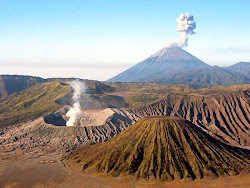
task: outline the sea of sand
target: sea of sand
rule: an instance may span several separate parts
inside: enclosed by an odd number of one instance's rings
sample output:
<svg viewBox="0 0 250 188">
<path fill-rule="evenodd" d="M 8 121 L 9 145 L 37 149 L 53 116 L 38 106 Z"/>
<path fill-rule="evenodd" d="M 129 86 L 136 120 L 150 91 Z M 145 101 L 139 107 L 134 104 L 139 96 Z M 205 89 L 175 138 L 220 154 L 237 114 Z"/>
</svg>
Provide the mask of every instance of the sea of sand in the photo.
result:
<svg viewBox="0 0 250 188">
<path fill-rule="evenodd" d="M 130 188 L 128 187 L 137 188 L 147 188 L 154 187 L 152 188 L 163 187 L 204 187 L 202 188 L 211 187 L 226 187 L 224 188 L 233 187 L 250 187 L 250 174 L 246 175 L 241 175 L 230 177 L 225 177 L 214 180 L 205 180 L 185 181 L 185 180 L 169 182 L 150 181 L 142 180 L 133 180 L 129 178 L 121 177 L 114 177 L 105 175 L 95 174 L 86 174 L 76 173 L 68 170 L 60 160 L 58 156 L 53 154 L 51 155 L 42 156 L 37 158 L 18 161 L 12 160 L 13 161 L 0 160 L 0 187 L 3 188 L 63 188 L 110 188 Z"/>
</svg>

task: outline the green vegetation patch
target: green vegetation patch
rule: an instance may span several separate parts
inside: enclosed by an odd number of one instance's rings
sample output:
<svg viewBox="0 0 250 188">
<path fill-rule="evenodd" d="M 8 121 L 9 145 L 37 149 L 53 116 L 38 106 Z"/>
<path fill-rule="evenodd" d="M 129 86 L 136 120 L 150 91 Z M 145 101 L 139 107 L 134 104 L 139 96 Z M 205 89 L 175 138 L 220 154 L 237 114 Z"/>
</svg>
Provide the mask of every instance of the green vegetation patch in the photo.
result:
<svg viewBox="0 0 250 188">
<path fill-rule="evenodd" d="M 128 103 L 132 106 L 130 107 L 140 106 L 144 106 L 155 102 L 162 99 L 163 97 L 162 95 L 152 94 L 138 94 L 140 95 L 136 94 L 138 95 L 133 95 L 129 98 L 128 99 Z"/>
<path fill-rule="evenodd" d="M 103 96 L 102 97 L 102 101 L 107 104 L 108 104 L 109 107 L 118 107 L 123 108 L 128 107 L 128 105 L 125 101 L 123 97 L 114 95 L 105 95 Z"/>
<path fill-rule="evenodd" d="M 58 82 L 48 82 L 46 83 L 38 84 L 30 88 L 20 91 L 22 92 L 15 93 L 6 98 L 7 99 L 0 100 L 0 127 L 24 122 L 30 120 L 32 120 L 38 117 L 54 111 L 58 110 L 60 106 L 55 101 L 64 96 L 71 91 L 69 85 L 63 85 Z"/>
</svg>

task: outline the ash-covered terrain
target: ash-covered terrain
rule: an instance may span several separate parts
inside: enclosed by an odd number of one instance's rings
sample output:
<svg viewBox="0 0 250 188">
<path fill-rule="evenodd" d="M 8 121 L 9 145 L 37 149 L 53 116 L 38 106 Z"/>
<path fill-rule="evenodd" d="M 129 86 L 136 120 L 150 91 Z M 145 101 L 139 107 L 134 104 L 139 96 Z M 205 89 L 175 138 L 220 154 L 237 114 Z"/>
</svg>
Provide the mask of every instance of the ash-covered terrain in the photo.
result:
<svg viewBox="0 0 250 188">
<path fill-rule="evenodd" d="M 73 100 L 76 91 L 69 83 L 74 79 L 55 79 L 38 84 L 7 96 L 0 100 L 0 161 L 3 165 L 0 169 L 0 179 L 4 181 L 0 185 L 12 185 L 30 187 L 41 184 L 47 187 L 70 185 L 75 185 L 73 179 L 77 179 L 81 184 L 99 187 L 104 181 L 106 185 L 113 185 L 118 180 L 108 175 L 118 176 L 128 187 L 138 184 L 138 180 L 163 181 L 170 181 L 182 179 L 186 181 L 195 180 L 195 184 L 199 184 L 199 178 L 203 181 L 220 177 L 220 183 L 224 177 L 237 175 L 246 179 L 249 173 L 250 103 L 250 84 L 242 85 L 207 87 L 185 84 L 173 84 L 110 82 L 103 82 L 83 80 L 78 80 L 85 83 L 87 87 L 77 100 Z M 161 129 L 156 128 L 162 121 L 157 122 L 152 125 L 148 122 L 144 124 L 143 118 L 149 118 L 156 116 L 184 118 L 176 123 L 162 123 L 167 126 Z M 32 181 L 20 175 L 30 171 L 39 172 L 37 176 L 32 175 Z M 69 126 L 68 122 L 72 116 L 74 121 L 73 126 Z M 47 177 L 45 172 L 51 172 L 53 176 Z M 39 163 L 43 161 L 57 161 L 52 163 Z M 15 176 L 5 179 L 10 173 Z M 164 185 L 156 183 L 156 187 Z M 147 130 L 142 134 L 141 129 Z M 13 162 L 13 169 L 9 166 Z M 235 185 L 239 184 L 235 178 Z M 190 134 L 185 136 L 187 130 Z M 144 148 L 142 153 L 140 145 Z M 125 138 L 120 134 L 126 134 Z M 13 170 L 15 166 L 19 170 Z M 41 164 L 43 168 L 39 171 Z M 18 176 L 23 179 L 14 178 Z"/>
<path fill-rule="evenodd" d="M 111 83 L 99 84 L 101 88 L 94 86 L 100 92 L 93 92 L 93 85 L 89 84 L 89 90 L 79 102 L 82 106 L 81 113 L 76 120 L 74 126 L 66 126 L 68 119 L 67 113 L 71 107 L 70 104 L 74 91 L 64 82 L 48 82 L 37 85 L 10 96 L 0 101 L 1 105 L 6 107 L 2 109 L 0 116 L 1 128 L 0 143 L 1 159 L 18 158 L 28 158 L 42 155 L 50 153 L 56 153 L 61 155 L 77 148 L 82 145 L 94 144 L 108 141 L 142 118 L 159 115 L 164 116 L 172 116 L 185 118 L 196 125 L 215 138 L 225 143 L 244 148 L 249 148 L 250 129 L 249 118 L 250 116 L 249 85 L 228 86 L 224 86 L 208 88 L 202 88 L 185 85 L 165 85 L 141 83 Z M 159 95 L 163 98 L 154 98 L 155 95 Z M 129 107 L 123 108 L 125 103 Z M 110 100 L 107 102 L 107 95 Z M 55 93 L 61 93 L 57 96 Z M 3 110 L 9 108 L 9 111 Z"/>
<path fill-rule="evenodd" d="M 69 108 L 65 108 L 59 111 L 20 125 L 15 125 L 3 130 L 0 139 L 1 149 L 0 147 L 1 158 L 4 159 L 13 158 L 13 157 L 22 159 L 35 157 L 50 153 L 63 154 L 76 148 L 83 144 L 94 144 L 107 141 L 111 139 L 121 132 L 123 131 L 138 119 L 135 115 L 127 110 L 112 109 L 108 108 L 103 110 L 89 111 L 91 112 L 85 111 L 82 116 L 78 117 L 75 126 L 65 126 L 69 118 L 65 115 Z"/>
</svg>

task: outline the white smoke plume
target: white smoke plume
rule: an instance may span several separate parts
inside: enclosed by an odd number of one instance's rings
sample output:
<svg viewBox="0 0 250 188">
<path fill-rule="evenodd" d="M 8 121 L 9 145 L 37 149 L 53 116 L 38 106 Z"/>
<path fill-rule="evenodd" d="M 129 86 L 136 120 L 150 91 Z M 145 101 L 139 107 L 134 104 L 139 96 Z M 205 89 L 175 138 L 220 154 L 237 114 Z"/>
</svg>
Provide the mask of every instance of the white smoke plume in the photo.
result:
<svg viewBox="0 0 250 188">
<path fill-rule="evenodd" d="M 181 36 L 176 39 L 175 41 L 168 43 L 167 47 L 181 47 L 188 46 L 188 35 L 192 35 L 196 33 L 193 31 L 196 27 L 196 22 L 194 22 L 194 18 L 191 14 L 187 13 L 182 13 L 176 21 L 178 22 L 177 31 L 181 32 Z"/>
<path fill-rule="evenodd" d="M 71 87 L 72 87 L 74 91 L 72 99 L 73 105 L 70 109 L 66 114 L 67 117 L 69 117 L 69 119 L 66 123 L 66 126 L 74 126 L 76 122 L 78 117 L 82 114 L 80 102 L 81 95 L 86 93 L 87 87 L 85 83 L 78 80 L 76 80 L 69 83 Z"/>
</svg>

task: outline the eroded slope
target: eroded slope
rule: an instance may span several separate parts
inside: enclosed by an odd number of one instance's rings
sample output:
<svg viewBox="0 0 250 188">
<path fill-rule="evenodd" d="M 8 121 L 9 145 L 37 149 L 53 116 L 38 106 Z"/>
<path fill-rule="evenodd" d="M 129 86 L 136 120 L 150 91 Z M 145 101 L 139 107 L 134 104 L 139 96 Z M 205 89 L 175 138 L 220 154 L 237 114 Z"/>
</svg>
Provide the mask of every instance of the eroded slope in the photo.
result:
<svg viewBox="0 0 250 188">
<path fill-rule="evenodd" d="M 69 127 L 65 126 L 67 119 L 65 115 L 67 108 L 62 110 L 26 123 L 25 124 L 8 127 L 8 129 L 4 129 L 0 135 L 0 158 L 5 159 L 10 157 L 25 158 L 34 157 L 50 153 L 56 153 L 60 154 L 74 149 L 78 147 L 82 144 L 93 144 L 103 142 L 109 140 L 124 130 L 137 120 L 138 118 L 130 114 L 127 110 L 107 109 L 96 112 L 85 113 L 78 119 L 80 123 L 75 126 Z"/>
<path fill-rule="evenodd" d="M 229 146 L 218 141 L 188 121 L 180 118 L 162 117 L 141 119 L 137 122 L 113 139 L 105 143 L 89 146 L 85 146 L 74 151 L 64 158 L 69 168 L 82 172 L 94 173 L 101 172 L 110 174 L 114 176 L 127 175 L 132 175 L 138 178 L 155 179 L 159 179 L 167 181 L 186 179 L 216 178 L 220 176 L 226 176 L 244 173 L 249 173 L 250 169 L 250 157 L 247 151 L 234 147 Z"/>
<path fill-rule="evenodd" d="M 134 113 L 142 117 L 155 116 L 159 115 L 168 116 L 175 116 L 184 118 L 203 128 L 205 130 L 210 131 L 216 135 L 220 138 L 234 145 L 250 146 L 250 89 L 245 91 L 224 95 L 220 95 L 196 96 L 174 95 L 167 95 L 166 99 L 162 100 L 151 105 L 133 110 L 133 114 Z"/>
</svg>

